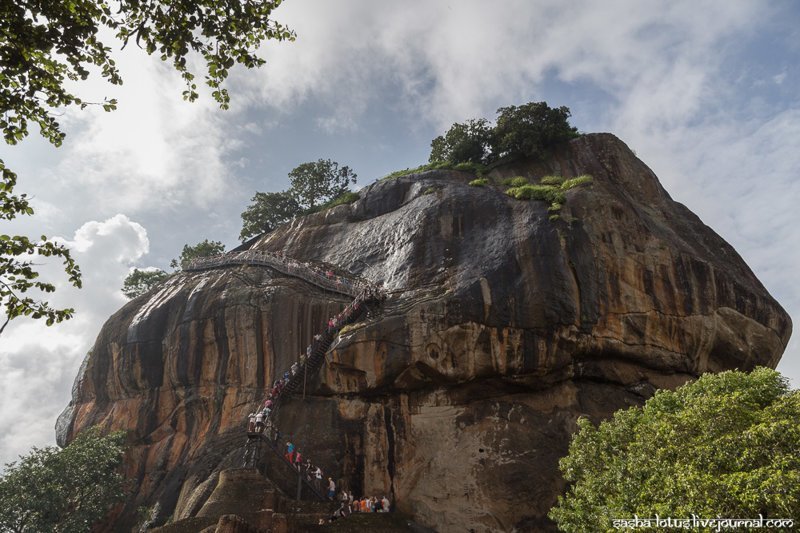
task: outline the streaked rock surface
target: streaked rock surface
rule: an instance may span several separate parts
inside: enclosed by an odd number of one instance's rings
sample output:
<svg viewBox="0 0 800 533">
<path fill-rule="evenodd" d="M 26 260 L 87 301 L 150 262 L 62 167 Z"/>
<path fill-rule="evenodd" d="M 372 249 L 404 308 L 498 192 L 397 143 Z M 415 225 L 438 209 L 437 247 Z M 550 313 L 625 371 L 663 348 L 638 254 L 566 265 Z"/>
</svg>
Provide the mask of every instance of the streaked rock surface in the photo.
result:
<svg viewBox="0 0 800 533">
<path fill-rule="evenodd" d="M 513 200 L 497 188 L 467 186 L 473 176 L 464 172 L 436 171 L 378 182 L 362 190 L 359 201 L 299 219 L 262 238 L 254 247 L 309 261 L 326 262 L 382 283 L 391 295 L 381 310 L 340 337 L 320 375 L 308 380 L 307 396 L 285 404 L 279 414 L 281 430 L 292 435 L 305 454 L 358 494 L 388 495 L 400 510 L 439 531 L 526 531 L 552 528 L 545 516 L 564 486 L 556 467 L 581 414 L 599 420 L 621 407 L 642 403 L 658 387 L 675 387 L 703 372 L 777 364 L 792 331 L 789 317 L 764 288 L 733 248 L 664 191 L 654 174 L 619 139 L 606 133 L 576 138 L 544 162 L 523 162 L 493 170 L 492 178 L 593 175 L 593 185 L 570 190 L 559 221 L 550 221 L 545 203 Z M 129 303 L 107 321 L 76 382 L 73 400 L 57 423 L 59 443 L 90 425 L 129 430 L 132 447 L 125 465 L 135 482 L 135 494 L 117 522 L 129 526 L 138 507 L 160 502 L 163 517 L 184 518 L 196 515 L 214 489 L 220 470 L 240 466 L 245 417 L 273 379 L 285 370 L 330 317 L 349 300 L 256 266 L 230 269 L 178 274 L 154 291 Z"/>
</svg>

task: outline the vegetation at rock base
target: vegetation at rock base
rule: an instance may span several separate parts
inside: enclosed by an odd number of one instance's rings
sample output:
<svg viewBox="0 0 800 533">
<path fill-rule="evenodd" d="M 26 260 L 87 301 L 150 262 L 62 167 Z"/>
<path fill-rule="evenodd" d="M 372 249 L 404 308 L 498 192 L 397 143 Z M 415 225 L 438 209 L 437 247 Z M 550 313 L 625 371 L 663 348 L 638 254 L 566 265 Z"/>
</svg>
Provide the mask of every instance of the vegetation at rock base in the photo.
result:
<svg viewBox="0 0 800 533">
<path fill-rule="evenodd" d="M 48 2 L 2 1 L 0 21 L 0 126 L 6 144 L 14 145 L 28 136 L 31 124 L 37 126 L 41 136 L 55 146 L 61 146 L 65 136 L 58 121 L 65 108 L 97 105 L 107 112 L 116 109 L 117 101 L 89 102 L 74 92 L 75 82 L 86 81 L 92 73 L 113 85 L 120 85 L 123 81 L 111 52 L 100 36 L 106 31 L 123 48 L 129 44 L 170 63 L 185 82 L 184 99 L 194 101 L 199 95 L 194 73 L 188 68 L 194 64 L 203 64 L 205 82 L 220 107 L 227 108 L 231 99 L 223 84 L 235 64 L 250 68 L 261 66 L 265 61 L 256 54 L 265 40 L 295 40 L 294 32 L 271 19 L 272 12 L 281 4 L 281 0 L 245 0 L 241 2 L 219 2 L 211 0 L 191 0 L 178 3 L 160 0 L 110 3 L 105 0 L 77 0 Z M 30 260 L 32 256 L 56 257 L 62 260 L 69 283 L 81 287 L 81 273 L 66 247 L 43 236 L 40 240 L 22 236 L 3 235 L 0 239 L 0 303 L 6 315 L 0 333 L 12 319 L 22 316 L 45 319 L 48 325 L 71 318 L 75 310 L 53 308 L 41 296 L 55 290 L 55 284 L 38 281 L 37 265 Z M 34 214 L 24 194 L 14 195 L 17 177 L 0 159 L 0 220 L 10 220 L 18 216 Z M 193 57 L 203 58 L 201 62 L 192 62 Z"/>
<path fill-rule="evenodd" d="M 102 437 L 96 429 L 90 429 L 79 434 L 64 450 L 53 447 L 35 448 L 17 462 L 6 465 L 6 469 L 0 478 L 0 531 L 27 532 L 35 533 L 46 532 L 80 533 L 92 530 L 92 526 L 104 517 L 112 506 L 124 500 L 124 479 L 118 471 L 123 459 L 124 433 L 120 432 Z"/>
<path fill-rule="evenodd" d="M 195 259 L 217 255 L 221 254 L 225 252 L 225 245 L 218 241 L 209 241 L 207 239 L 193 246 L 188 245 L 184 245 L 181 253 L 179 259 L 173 259 L 169 265 L 173 268 L 178 268 L 182 269 L 186 268 L 191 261 Z"/>
<path fill-rule="evenodd" d="M 437 137 L 431 142 L 430 163 L 447 162 L 452 164 L 469 163 L 489 165 L 522 157 L 541 159 L 551 147 L 578 136 L 578 131 L 568 123 L 570 112 L 567 107 L 551 108 L 544 102 L 530 102 L 525 105 L 502 107 L 497 110 L 497 121 L 492 127 L 486 119 L 470 119 L 463 123 L 454 123 L 444 135 Z"/>
<path fill-rule="evenodd" d="M 350 184 L 356 183 L 357 176 L 349 166 L 342 166 L 336 161 L 320 159 L 316 161 L 304 163 L 294 168 L 289 174 L 291 186 L 288 190 L 274 193 L 256 193 L 251 203 L 242 214 L 243 225 L 239 238 L 243 241 L 260 234 L 271 231 L 279 225 L 289 221 L 298 216 L 316 212 L 356 201 L 359 197 L 358 193 L 349 190 Z"/>
<path fill-rule="evenodd" d="M 659 391 L 642 406 L 619 411 L 612 418 L 596 427 L 584 418 L 580 419 L 567 456 L 560 461 L 560 469 L 570 485 L 565 496 L 561 496 L 549 515 L 564 532 L 612 530 L 612 518 L 659 517 L 747 517 L 798 518 L 800 510 L 800 391 L 789 389 L 787 380 L 774 370 L 759 368 L 750 373 L 731 371 L 706 375 L 673 391 Z"/>
<path fill-rule="evenodd" d="M 122 290 L 123 294 L 130 299 L 135 298 L 147 292 L 159 283 L 169 277 L 169 274 L 159 269 L 147 269 L 145 270 L 136 268 L 124 279 Z"/>
<path fill-rule="evenodd" d="M 469 185 L 475 187 L 482 187 L 488 184 L 489 184 L 489 180 L 486 178 L 479 178 L 469 182 Z"/>
</svg>

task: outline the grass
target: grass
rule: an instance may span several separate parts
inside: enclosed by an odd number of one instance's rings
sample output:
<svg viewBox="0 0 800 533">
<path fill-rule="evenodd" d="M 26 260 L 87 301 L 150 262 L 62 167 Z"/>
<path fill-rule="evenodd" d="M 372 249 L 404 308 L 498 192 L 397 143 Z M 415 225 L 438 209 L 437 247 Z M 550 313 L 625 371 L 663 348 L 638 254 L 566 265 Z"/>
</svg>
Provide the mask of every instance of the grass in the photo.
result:
<svg viewBox="0 0 800 533">
<path fill-rule="evenodd" d="M 469 185 L 475 187 L 482 187 L 488 184 L 489 180 L 486 178 L 479 178 L 469 182 Z"/>
<path fill-rule="evenodd" d="M 483 175 L 487 168 L 485 165 L 469 162 L 454 163 L 447 161 L 439 161 L 426 164 L 413 168 L 395 171 L 383 177 L 379 181 L 388 180 L 432 170 L 454 170 L 471 172 L 480 177 Z"/>
<path fill-rule="evenodd" d="M 521 187 L 530 183 L 527 178 L 521 176 L 512 177 L 503 179 L 502 182 L 503 185 L 513 187 Z"/>
<path fill-rule="evenodd" d="M 325 203 L 319 205 L 303 214 L 317 213 L 341 205 L 353 203 L 361 197 L 358 192 L 347 191 L 346 192 L 335 198 Z"/>
<path fill-rule="evenodd" d="M 566 179 L 560 176 L 549 175 L 541 178 L 538 182 L 542 185 L 560 186 Z"/>
<path fill-rule="evenodd" d="M 568 179 L 557 176 L 546 176 L 540 179 L 538 184 L 530 184 L 526 183 L 518 186 L 513 186 L 506 191 L 506 194 L 518 200 L 535 200 L 544 201 L 550 204 L 547 210 L 551 213 L 549 220 L 558 220 L 560 211 L 566 201 L 566 191 L 591 182 L 593 177 L 585 174 L 574 178 Z"/>
</svg>

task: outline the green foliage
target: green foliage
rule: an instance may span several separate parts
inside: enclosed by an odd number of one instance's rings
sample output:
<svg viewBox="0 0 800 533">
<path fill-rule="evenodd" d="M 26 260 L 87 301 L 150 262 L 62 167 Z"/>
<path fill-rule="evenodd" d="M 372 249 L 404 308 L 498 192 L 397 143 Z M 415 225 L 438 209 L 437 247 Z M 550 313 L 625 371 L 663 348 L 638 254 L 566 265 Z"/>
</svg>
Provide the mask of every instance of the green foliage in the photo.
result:
<svg viewBox="0 0 800 533">
<path fill-rule="evenodd" d="M 486 178 L 479 178 L 469 182 L 469 185 L 475 187 L 482 187 L 488 184 L 489 180 Z"/>
<path fill-rule="evenodd" d="M 503 185 L 513 187 L 521 187 L 528 184 L 529 182 L 527 178 L 520 176 L 512 177 L 503 179 L 502 182 Z"/>
<path fill-rule="evenodd" d="M 433 170 L 454 170 L 471 172 L 478 176 L 482 176 L 488 167 L 479 163 L 467 162 L 455 163 L 448 161 L 437 161 L 435 162 L 426 164 L 413 168 L 395 171 L 381 178 L 380 181 L 388 180 Z"/>
<path fill-rule="evenodd" d="M 122 79 L 109 48 L 99 39 L 102 33 L 114 36 L 123 48 L 130 42 L 172 64 L 187 85 L 183 97 L 191 102 L 198 97 L 195 75 L 189 68 L 193 56 L 200 56 L 205 67 L 205 82 L 220 107 L 228 108 L 230 98 L 222 85 L 235 63 L 252 69 L 265 63 L 256 54 L 265 40 L 294 40 L 294 33 L 269 18 L 282 0 L 244 0 L 240 2 L 220 2 L 213 0 L 110 2 L 106 0 L 33 1 L 3 1 L 0 12 L 0 129 L 7 144 L 15 145 L 29 134 L 29 127 L 35 124 L 43 137 L 55 146 L 60 146 L 65 136 L 58 121 L 67 107 L 97 105 L 107 112 L 116 109 L 116 99 L 105 99 L 101 102 L 88 102 L 73 92 L 76 82 L 87 80 L 92 72 L 113 85 L 121 85 Z M 35 280 L 39 275 L 33 262 L 28 259 L 32 255 L 61 257 L 71 285 L 81 287 L 80 272 L 66 248 L 44 238 L 35 242 L 25 237 L 4 235 L 0 242 L 0 302 L 7 316 L 0 333 L 12 319 L 21 316 L 45 319 L 49 325 L 72 317 L 73 309 L 53 309 L 46 301 L 24 294 L 31 289 L 53 293 L 55 285 Z M 0 160 L 2 183 L 0 187 L 0 219 L 7 220 L 33 213 L 24 195 L 13 195 L 16 177 Z"/>
<path fill-rule="evenodd" d="M 58 309 L 51 306 L 46 301 L 39 299 L 39 295 L 30 293 L 51 293 L 55 291 L 55 284 L 38 280 L 39 274 L 36 270 L 35 256 L 60 258 L 70 283 L 76 287 L 81 287 L 81 275 L 80 270 L 66 247 L 42 236 L 40 240 L 32 240 L 25 236 L 0 234 L 0 304 L 6 317 L 0 329 L 1 334 L 10 321 L 19 317 L 26 316 L 36 319 L 44 319 L 48 326 L 72 317 L 74 310 L 70 308 Z M 0 220 L 13 220 L 19 215 L 29 216 L 34 213 L 25 194 L 19 195 L 14 194 L 17 176 L 0 161 L 0 170 L 2 177 L 0 184 Z"/>
<path fill-rule="evenodd" d="M 564 193 L 558 187 L 547 185 L 537 185 L 527 184 L 522 186 L 509 188 L 505 193 L 519 200 L 536 200 L 545 201 L 551 203 L 556 203 L 563 204 L 565 201 Z"/>
<path fill-rule="evenodd" d="M 422 193 L 423 195 L 427 195 L 437 193 L 440 189 L 439 187 L 433 186 L 428 186 Z"/>
<path fill-rule="evenodd" d="M 566 179 L 560 176 L 548 175 L 550 176 L 545 176 L 540 179 L 539 182 L 542 185 L 556 185 L 560 186 Z"/>
<path fill-rule="evenodd" d="M 593 180 L 591 176 L 585 174 L 562 182 L 561 187 L 562 190 L 568 190 L 579 186 L 584 184 L 591 183 Z"/>
<path fill-rule="evenodd" d="M 453 168 L 453 164 L 446 161 L 437 161 L 437 162 L 426 164 L 413 168 L 395 171 L 381 178 L 380 181 L 393 179 L 410 175 L 417 174 L 431 170 L 448 169 Z"/>
<path fill-rule="evenodd" d="M 789 391 L 787 380 L 774 370 L 759 368 L 750 373 L 732 371 L 707 375 L 674 391 L 659 391 L 642 406 L 616 412 L 612 418 L 595 427 L 587 419 L 580 419 L 567 456 L 560 461 L 560 469 L 571 486 L 549 514 L 562 531 L 611 531 L 613 518 L 650 517 L 689 517 L 693 514 L 703 517 L 797 517 L 800 509 L 800 391 Z"/>
<path fill-rule="evenodd" d="M 491 149 L 494 159 L 507 158 L 526 157 L 541 159 L 549 147 L 579 136 L 577 129 L 569 125 L 568 119 L 570 115 L 568 107 L 551 108 L 544 102 L 531 102 L 520 106 L 511 106 L 498 109 L 498 117 L 492 133 Z"/>
<path fill-rule="evenodd" d="M 242 241 L 262 233 L 268 232 L 300 215 L 321 211 L 335 206 L 354 202 L 359 198 L 359 194 L 349 190 L 349 185 L 356 182 L 357 175 L 347 166 L 340 167 L 338 162 L 321 159 L 315 162 L 304 163 L 293 169 L 289 174 L 291 185 L 290 190 L 274 193 L 265 193 L 257 192 L 242 215 L 243 225 L 240 235 Z"/>
<path fill-rule="evenodd" d="M 225 246 L 219 241 L 210 241 L 206 239 L 194 246 L 184 245 L 179 259 L 173 259 L 169 265 L 173 268 L 179 268 L 183 269 L 187 267 L 192 260 L 205 257 L 209 257 L 221 254 L 225 252 Z"/>
<path fill-rule="evenodd" d="M 37 124 L 43 137 L 55 145 L 60 145 L 64 137 L 57 120 L 63 108 L 73 105 L 84 107 L 91 104 L 71 92 L 72 81 L 86 80 L 93 71 L 111 84 L 118 85 L 123 82 L 109 48 L 99 38 L 107 28 L 124 47 L 132 41 L 149 55 L 156 54 L 163 61 L 170 61 L 186 83 L 184 98 L 192 101 L 198 97 L 195 75 L 188 69 L 193 56 L 201 56 L 205 65 L 205 82 L 212 90 L 212 95 L 222 107 L 228 107 L 229 95 L 222 85 L 235 63 L 250 68 L 260 66 L 265 62 L 255 54 L 265 40 L 294 40 L 294 33 L 269 18 L 280 2 L 251 0 L 221 3 L 213 0 L 192 0 L 179 3 L 159 0 L 113 4 L 103 0 L 71 0 L 56 2 L 5 2 L 0 19 L 0 54 L 3 74 L 0 86 L 0 125 L 7 143 L 14 144 L 27 135 L 29 121 Z M 106 100 L 100 104 L 108 112 L 116 108 L 116 100 Z"/>
<path fill-rule="evenodd" d="M 317 210 L 322 211 L 334 207 L 347 204 L 353 203 L 360 198 L 360 193 L 354 192 L 348 190 L 341 194 L 335 198 L 321 205 Z"/>
<path fill-rule="evenodd" d="M 280 225 L 292 219 L 302 211 L 297 201 L 289 191 L 273 193 L 267 193 L 257 192 L 251 200 L 252 202 L 241 215 L 243 222 L 243 226 L 239 238 L 243 241 L 260 234 L 271 231 Z"/>
<path fill-rule="evenodd" d="M 549 148 L 579 135 L 576 128 L 570 126 L 568 120 L 570 112 L 567 107 L 551 108 L 544 102 L 531 102 L 523 105 L 504 107 L 497 110 L 498 117 L 495 126 L 491 127 L 486 119 L 473 119 L 463 123 L 455 123 L 445 134 L 434 139 L 431 143 L 430 163 L 445 161 L 455 164 L 466 162 L 488 165 L 503 159 L 528 157 L 540 159 Z"/>
<path fill-rule="evenodd" d="M 145 293 L 170 276 L 161 269 L 145 270 L 135 269 L 124 279 L 122 290 L 123 294 L 130 299 L 135 298 Z"/>
<path fill-rule="evenodd" d="M 92 526 L 104 517 L 113 505 L 124 500 L 123 478 L 118 471 L 123 459 L 124 434 L 119 432 L 103 437 L 96 430 L 92 429 L 78 435 L 72 443 L 63 449 L 48 447 L 41 449 L 35 448 L 18 462 L 6 465 L 6 470 L 0 478 L 0 531 L 29 532 L 33 533 L 46 532 L 80 533 L 92 530 Z"/>
<path fill-rule="evenodd" d="M 301 208 L 312 210 L 319 205 L 336 198 L 347 192 L 350 184 L 356 182 L 357 175 L 347 166 L 340 167 L 338 162 L 320 159 L 315 162 L 304 163 L 293 169 L 289 174 L 291 185 L 289 192 L 295 199 Z"/>
<path fill-rule="evenodd" d="M 518 200 L 534 200 L 545 201 L 551 205 L 547 208 L 551 213 L 549 220 L 554 221 L 559 219 L 559 213 L 566 201 L 566 191 L 584 184 L 591 183 L 592 177 L 588 175 L 582 175 L 575 178 L 567 179 L 557 176 L 546 176 L 540 179 L 538 184 L 528 184 L 526 178 L 515 178 L 503 180 L 503 184 L 514 186 L 506 190 L 506 194 Z"/>
<path fill-rule="evenodd" d="M 434 139 L 431 143 L 431 152 L 428 161 L 432 163 L 444 161 L 454 163 L 467 162 L 479 164 L 484 163 L 487 156 L 492 132 L 486 119 L 471 119 L 464 123 L 455 123 L 445 134 Z"/>
</svg>

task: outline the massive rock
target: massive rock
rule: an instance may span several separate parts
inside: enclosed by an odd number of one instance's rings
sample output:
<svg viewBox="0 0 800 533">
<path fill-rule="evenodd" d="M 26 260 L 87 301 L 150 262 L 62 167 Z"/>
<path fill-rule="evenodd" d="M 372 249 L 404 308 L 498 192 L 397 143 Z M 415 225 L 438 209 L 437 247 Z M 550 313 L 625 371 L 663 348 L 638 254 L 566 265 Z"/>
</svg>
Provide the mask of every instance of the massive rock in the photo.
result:
<svg viewBox="0 0 800 533">
<path fill-rule="evenodd" d="M 517 162 L 491 171 L 493 182 L 519 174 L 534 181 L 546 174 L 593 175 L 593 184 L 569 191 L 559 220 L 550 221 L 546 203 L 511 199 L 498 187 L 470 187 L 467 172 L 433 171 L 377 182 L 363 189 L 358 201 L 299 219 L 262 237 L 253 247 L 309 261 L 324 262 L 382 283 L 390 296 L 381 309 L 339 337 L 320 375 L 309 379 L 305 398 L 297 397 L 280 408 L 279 423 L 307 455 L 357 494 L 388 495 L 400 511 L 439 531 L 527 531 L 553 528 L 545 515 L 565 486 L 556 468 L 580 415 L 600 420 L 619 408 L 642 403 L 657 388 L 673 388 L 703 372 L 777 365 L 791 332 L 790 320 L 731 246 L 665 192 L 652 172 L 614 135 L 593 133 L 571 141 L 543 162 Z M 239 267 L 175 275 L 159 288 L 129 303 L 107 321 L 76 382 L 73 400 L 57 424 L 60 443 L 92 424 L 129 431 L 132 446 L 126 461 L 127 473 L 135 480 L 133 497 L 117 517 L 117 527 L 130 526 L 138 506 L 160 504 L 161 521 L 195 516 L 213 490 L 220 470 L 240 465 L 245 417 L 273 379 L 287 368 L 329 317 L 347 304 L 347 299 L 262 267 Z"/>
</svg>

